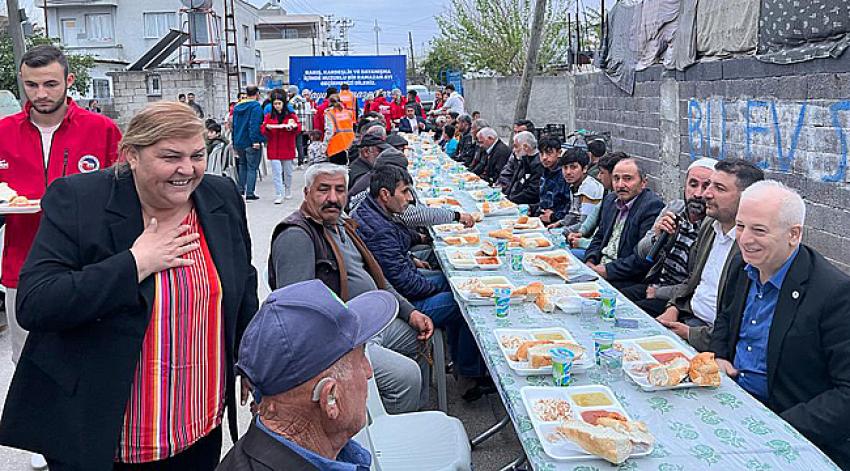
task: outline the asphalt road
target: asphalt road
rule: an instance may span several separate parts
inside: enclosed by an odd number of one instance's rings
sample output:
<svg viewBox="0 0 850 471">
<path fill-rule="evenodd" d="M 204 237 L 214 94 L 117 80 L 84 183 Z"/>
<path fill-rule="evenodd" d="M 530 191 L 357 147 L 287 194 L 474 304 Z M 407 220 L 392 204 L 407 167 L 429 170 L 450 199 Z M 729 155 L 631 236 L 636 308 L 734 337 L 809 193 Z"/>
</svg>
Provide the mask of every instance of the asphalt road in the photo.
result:
<svg viewBox="0 0 850 471">
<path fill-rule="evenodd" d="M 277 222 L 296 209 L 302 203 L 304 170 L 296 170 L 294 174 L 294 198 L 279 205 L 273 204 L 274 190 L 270 177 L 259 183 L 257 193 L 262 199 L 248 203 L 248 220 L 253 243 L 253 262 L 258 271 L 260 280 L 258 293 L 261 301 L 270 293 L 266 280 L 266 267 L 270 246 L 270 235 Z M 458 383 L 450 375 L 448 382 L 449 414 L 459 418 L 463 422 L 470 438 L 483 431 L 503 417 L 505 412 L 498 395 L 492 395 L 472 403 L 465 403 L 460 396 L 468 384 L 464 382 Z M 521 454 L 522 450 L 513 429 L 509 426 L 473 451 L 473 464 L 477 471 L 498 470 Z M 10 384 L 14 368 L 11 360 L 9 332 L 5 331 L 0 334 L 0 403 L 5 404 L 6 393 Z M 0 446 L 0 471 L 30 471 L 28 452 Z M 239 431 L 244 431 L 250 419 L 248 407 L 238 410 Z M 225 442 L 222 448 L 223 456 L 232 445 L 225 432 Z M 427 409 L 436 409 L 436 391 L 432 386 L 432 402 Z"/>
</svg>

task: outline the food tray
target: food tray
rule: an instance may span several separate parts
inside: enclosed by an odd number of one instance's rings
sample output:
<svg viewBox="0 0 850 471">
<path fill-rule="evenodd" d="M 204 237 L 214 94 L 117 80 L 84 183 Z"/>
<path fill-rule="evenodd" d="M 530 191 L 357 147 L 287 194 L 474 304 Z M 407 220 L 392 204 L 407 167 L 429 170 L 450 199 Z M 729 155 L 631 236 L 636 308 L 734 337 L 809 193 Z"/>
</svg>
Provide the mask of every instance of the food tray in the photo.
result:
<svg viewBox="0 0 850 471">
<path fill-rule="evenodd" d="M 470 233 L 468 234 L 448 234 L 440 237 L 443 246 L 457 247 L 462 246 L 478 246 L 482 241 L 479 233 Z"/>
<path fill-rule="evenodd" d="M 654 391 L 680 389 L 698 387 L 686 377 L 682 382 L 674 386 L 655 386 L 649 383 L 645 374 L 641 374 L 639 370 L 642 366 L 661 363 L 652 355 L 674 355 L 679 354 L 684 355 L 689 361 L 695 355 L 673 338 L 662 335 L 641 338 L 624 340 L 617 339 L 614 343 L 621 345 L 624 350 L 623 368 L 626 375 L 645 391 Z M 640 357 L 636 360 L 628 359 L 625 354 L 627 349 L 632 349 Z"/>
<path fill-rule="evenodd" d="M 503 200 L 504 196 L 496 189 L 488 188 L 477 190 L 468 190 L 467 192 L 474 200 L 479 202 L 490 201 L 497 202 Z M 487 198 L 492 194 L 497 194 L 499 198 Z"/>
<path fill-rule="evenodd" d="M 507 200 L 504 200 L 500 202 L 480 202 L 476 203 L 477 210 L 482 213 L 485 217 L 504 216 L 514 215 L 518 214 L 518 210 L 517 205 Z M 491 208 L 489 212 L 484 211 L 485 204 Z"/>
<path fill-rule="evenodd" d="M 462 301 L 474 306 L 495 305 L 495 297 L 484 298 L 477 295 L 468 290 L 461 288 L 464 284 L 472 280 L 477 279 L 489 287 L 509 287 L 513 292 L 516 288 L 505 276 L 482 276 L 478 277 L 450 277 L 449 280 L 454 289 L 458 294 Z M 517 304 L 521 303 L 525 300 L 524 296 L 511 297 L 511 304 Z"/>
<path fill-rule="evenodd" d="M 556 249 L 524 254 L 522 264 L 524 270 L 528 273 L 535 276 L 558 276 L 557 274 L 542 270 L 533 266 L 532 259 L 538 256 L 566 256 L 569 261 L 568 273 L 573 272 L 578 268 L 574 260 L 566 250 L 562 249 Z"/>
<path fill-rule="evenodd" d="M 476 234 L 480 235 L 479 230 L 475 226 L 468 228 L 464 227 L 463 224 L 457 223 L 451 223 L 432 226 L 437 237 L 442 238 L 464 234 Z"/>
<path fill-rule="evenodd" d="M 616 398 L 610 388 L 600 385 L 581 386 L 557 387 L 524 386 L 520 391 L 522 400 L 544 452 L 553 459 L 563 461 L 585 460 L 590 457 L 601 459 L 585 451 L 577 444 L 568 439 L 558 436 L 555 431 L 561 420 L 543 420 L 535 411 L 534 406 L 540 399 L 558 399 L 568 401 L 573 418 L 583 420 L 582 413 L 594 411 L 608 411 L 620 413 L 629 420 L 634 420 Z M 576 401 L 587 397 L 601 397 L 607 399 L 607 405 L 580 406 Z M 652 453 L 654 446 L 636 445 L 630 457 L 633 458 L 646 456 Z"/>
<path fill-rule="evenodd" d="M 8 203 L 4 203 L 0 204 L 0 214 L 4 215 L 7 214 L 33 214 L 37 213 L 41 211 L 40 203 L 40 199 L 36 200 L 29 200 L 29 203 L 25 205 L 11 205 Z"/>
<path fill-rule="evenodd" d="M 474 269 L 485 270 L 497 270 L 502 267 L 503 263 L 499 257 L 494 257 L 478 254 L 480 248 L 450 248 L 446 250 L 446 255 L 449 262 L 455 269 L 462 270 L 470 270 Z M 495 261 L 497 263 L 482 263 L 483 259 Z"/>
<path fill-rule="evenodd" d="M 510 368 L 517 374 L 521 376 L 540 375 L 547 375 L 551 376 L 553 367 L 549 366 L 538 368 L 532 368 L 528 361 L 517 361 L 511 359 L 516 352 L 516 347 L 511 348 L 502 343 L 505 337 L 517 337 L 527 340 L 532 340 L 537 339 L 540 334 L 560 334 L 564 341 L 568 341 L 578 343 L 569 331 L 561 327 L 549 327 L 547 328 L 523 329 L 494 329 L 493 333 L 500 348 Z M 593 366 L 593 350 L 584 345 L 581 345 L 586 349 L 580 360 L 574 362 L 572 371 L 576 373 L 584 371 Z"/>
<path fill-rule="evenodd" d="M 575 283 L 570 284 L 570 286 L 579 296 L 591 299 L 601 299 L 601 292 L 602 286 L 596 281 L 591 282 Z"/>
<path fill-rule="evenodd" d="M 526 225 L 530 227 L 517 228 L 514 226 L 518 223 L 516 219 L 504 219 L 499 221 L 501 228 L 511 230 L 515 233 L 519 234 L 524 233 L 538 233 L 546 229 L 546 227 L 538 217 L 529 217 Z"/>
<path fill-rule="evenodd" d="M 552 251 L 553 245 L 549 239 L 548 239 L 540 233 L 531 233 L 529 234 L 519 234 L 518 237 L 522 241 L 531 240 L 536 240 L 540 241 L 540 244 L 546 246 L 534 247 L 523 247 L 521 241 L 520 243 L 519 247 L 528 252 L 539 252 Z"/>
</svg>

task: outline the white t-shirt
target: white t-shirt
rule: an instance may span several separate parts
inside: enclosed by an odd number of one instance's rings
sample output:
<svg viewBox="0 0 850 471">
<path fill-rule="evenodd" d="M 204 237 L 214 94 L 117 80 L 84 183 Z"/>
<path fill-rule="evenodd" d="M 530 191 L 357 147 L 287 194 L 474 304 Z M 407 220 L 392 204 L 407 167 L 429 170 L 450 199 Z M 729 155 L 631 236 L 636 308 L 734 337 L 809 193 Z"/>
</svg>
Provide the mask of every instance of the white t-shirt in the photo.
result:
<svg viewBox="0 0 850 471">
<path fill-rule="evenodd" d="M 716 317 L 717 297 L 720 278 L 727 258 L 735 242 L 736 228 L 732 228 L 728 233 L 724 234 L 718 221 L 714 221 L 713 226 L 715 237 L 702 272 L 700 281 L 695 290 L 691 300 L 691 307 L 695 316 L 708 324 L 713 325 Z"/>
<path fill-rule="evenodd" d="M 45 168 L 47 168 L 49 160 L 53 137 L 54 133 L 58 128 L 61 123 L 54 126 L 48 127 L 43 127 L 33 123 L 39 130 L 41 135 L 42 149 L 43 156 Z"/>
<path fill-rule="evenodd" d="M 444 104 L 443 108 L 450 112 L 456 112 L 459 114 L 464 114 L 465 110 L 463 97 L 456 91 L 452 92 L 448 100 Z"/>
</svg>

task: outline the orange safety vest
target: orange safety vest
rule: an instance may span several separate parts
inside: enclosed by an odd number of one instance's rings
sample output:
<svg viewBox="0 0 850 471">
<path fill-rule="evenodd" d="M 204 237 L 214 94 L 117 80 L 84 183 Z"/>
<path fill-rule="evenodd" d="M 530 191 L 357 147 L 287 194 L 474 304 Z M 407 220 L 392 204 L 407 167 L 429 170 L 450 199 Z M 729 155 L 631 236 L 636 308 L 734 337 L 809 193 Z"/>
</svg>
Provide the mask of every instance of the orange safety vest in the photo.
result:
<svg viewBox="0 0 850 471">
<path fill-rule="evenodd" d="M 342 105 L 344 109 L 351 111 L 353 114 L 355 111 L 355 107 L 356 99 L 353 93 L 347 90 L 344 90 L 339 93 L 339 98 Z"/>
<path fill-rule="evenodd" d="M 326 152 L 329 157 L 350 148 L 355 138 L 353 127 L 353 123 L 352 112 L 345 109 L 338 111 L 330 107 L 325 113 L 325 120 L 330 119 L 333 125 L 334 132 L 328 143 L 327 151 Z"/>
</svg>

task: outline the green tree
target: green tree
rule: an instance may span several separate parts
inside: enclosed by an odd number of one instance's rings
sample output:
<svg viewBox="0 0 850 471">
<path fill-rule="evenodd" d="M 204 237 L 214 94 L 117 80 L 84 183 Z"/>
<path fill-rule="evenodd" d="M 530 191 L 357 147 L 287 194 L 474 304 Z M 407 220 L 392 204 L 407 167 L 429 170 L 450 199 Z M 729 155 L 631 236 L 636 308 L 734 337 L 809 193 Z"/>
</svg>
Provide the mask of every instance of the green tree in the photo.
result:
<svg viewBox="0 0 850 471">
<path fill-rule="evenodd" d="M 445 38 L 438 38 L 431 42 L 431 47 L 426 58 L 419 67 L 433 82 L 444 85 L 444 70 L 449 69 L 463 71 L 469 70 L 468 66 L 457 52 L 452 50 L 451 46 Z"/>
<path fill-rule="evenodd" d="M 92 55 L 70 54 L 55 40 L 39 34 L 25 39 L 27 49 L 34 46 L 46 44 L 52 44 L 56 45 L 65 52 L 68 60 L 70 72 L 74 74 L 76 79 L 71 89 L 80 94 L 85 94 L 88 90 L 91 83 L 90 69 L 94 66 L 95 59 Z M 17 96 L 18 90 L 16 82 L 17 68 L 14 58 L 11 39 L 4 29 L 0 34 L 0 89 L 7 89 Z"/>
<path fill-rule="evenodd" d="M 451 0 L 451 6 L 436 19 L 441 35 L 437 40 L 460 59 L 469 71 L 491 72 L 500 75 L 521 75 L 524 66 L 530 33 L 531 17 L 533 13 L 533 0 Z M 544 72 L 555 65 L 565 63 L 567 58 L 570 36 L 567 26 L 567 13 L 574 0 L 552 0 L 546 11 L 536 70 Z"/>
</svg>

